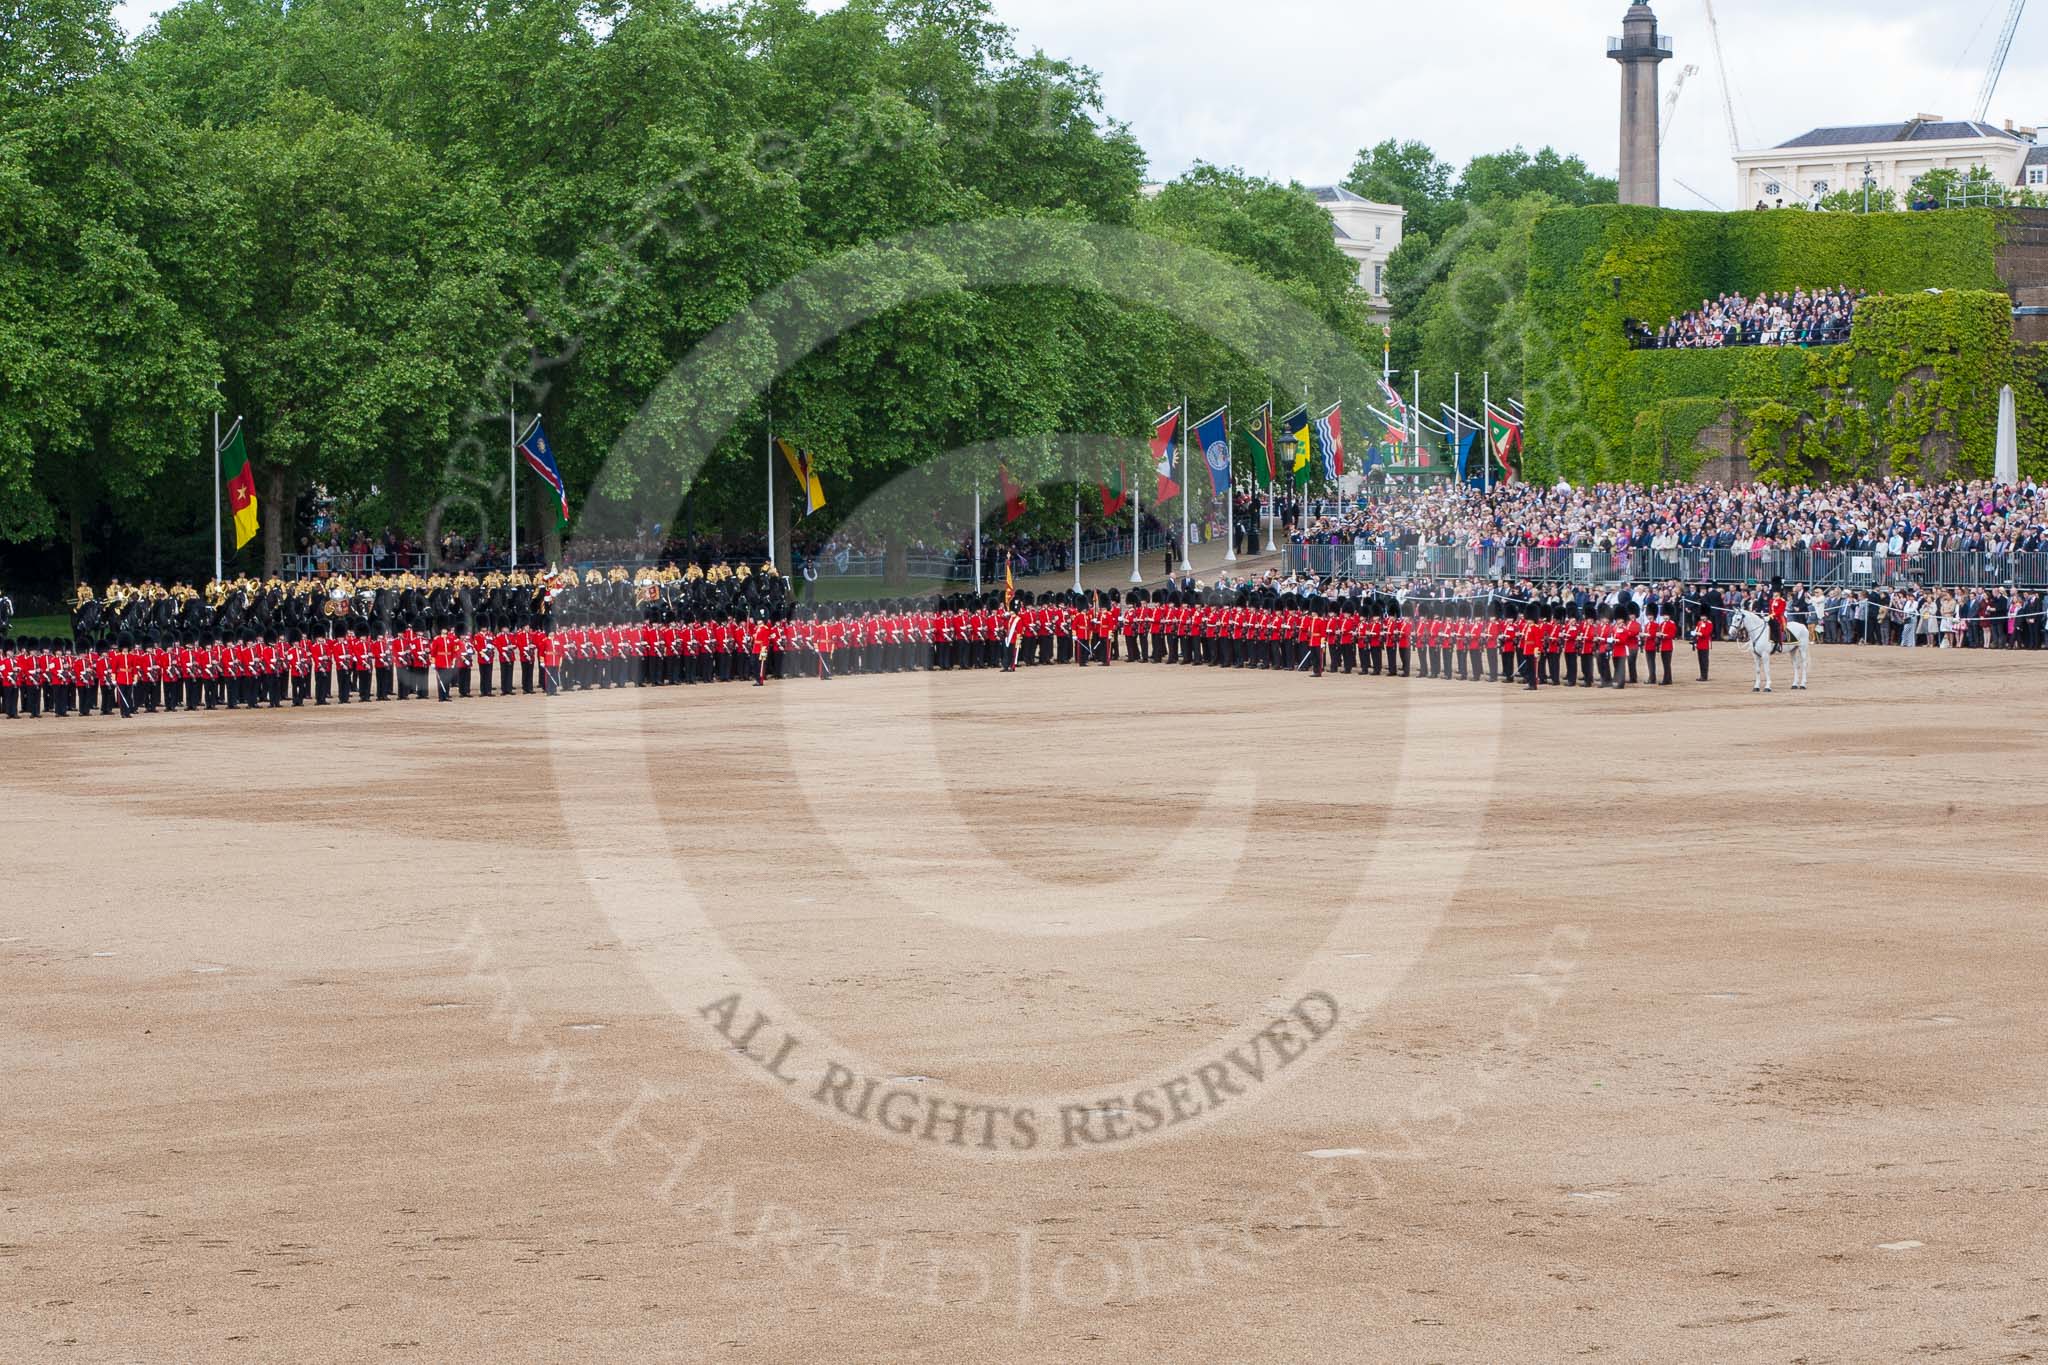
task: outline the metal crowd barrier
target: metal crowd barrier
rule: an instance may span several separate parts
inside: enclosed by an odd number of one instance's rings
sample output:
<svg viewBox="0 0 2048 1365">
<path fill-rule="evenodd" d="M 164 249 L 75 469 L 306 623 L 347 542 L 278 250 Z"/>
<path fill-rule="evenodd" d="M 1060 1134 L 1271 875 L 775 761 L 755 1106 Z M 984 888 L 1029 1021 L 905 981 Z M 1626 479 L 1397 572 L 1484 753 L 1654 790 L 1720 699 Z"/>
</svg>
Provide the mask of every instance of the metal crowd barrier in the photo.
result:
<svg viewBox="0 0 2048 1365">
<path fill-rule="evenodd" d="M 1767 584 L 1776 577 L 1787 584 L 1850 588 L 1916 584 L 1931 587 L 2048 589 L 2048 552 L 2019 553 L 1772 550 L 1761 553 L 1729 549 L 1631 549 L 1497 547 L 1485 550 L 1446 546 L 1385 547 L 1355 544 L 1295 544 L 1288 547 L 1287 568 L 1325 576 L 1374 581 L 1393 579 L 1512 579 L 1561 584 L 1597 584 L 1663 582 Z"/>
</svg>

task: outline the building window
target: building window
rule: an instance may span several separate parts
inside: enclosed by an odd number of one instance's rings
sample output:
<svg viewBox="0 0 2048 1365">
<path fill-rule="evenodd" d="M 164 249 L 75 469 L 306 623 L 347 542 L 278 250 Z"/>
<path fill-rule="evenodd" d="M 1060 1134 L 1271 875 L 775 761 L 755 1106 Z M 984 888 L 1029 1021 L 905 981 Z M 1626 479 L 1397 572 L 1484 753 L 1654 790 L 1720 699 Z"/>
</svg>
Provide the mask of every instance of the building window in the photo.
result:
<svg viewBox="0 0 2048 1365">
<path fill-rule="evenodd" d="M 1383 225 L 1375 225 L 1375 240 L 1383 240 Z"/>
<path fill-rule="evenodd" d="M 2028 168 L 2028 185 L 2033 186 L 2039 186 L 2048 185 L 2048 167 L 2037 167 Z"/>
<path fill-rule="evenodd" d="M 1378 296 L 1383 295 L 1383 267 L 1376 264 L 1373 268 L 1373 295 Z"/>
</svg>

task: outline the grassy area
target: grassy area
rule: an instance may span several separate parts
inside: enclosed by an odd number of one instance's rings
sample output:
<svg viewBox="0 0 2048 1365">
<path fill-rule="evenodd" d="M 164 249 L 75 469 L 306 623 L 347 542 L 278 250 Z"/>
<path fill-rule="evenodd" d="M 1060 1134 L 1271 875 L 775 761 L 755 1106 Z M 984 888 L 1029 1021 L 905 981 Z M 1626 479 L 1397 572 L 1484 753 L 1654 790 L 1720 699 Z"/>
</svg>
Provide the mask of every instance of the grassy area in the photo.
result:
<svg viewBox="0 0 2048 1365">
<path fill-rule="evenodd" d="M 969 591 L 972 584 L 947 585 L 933 579 L 912 579 L 902 586 L 890 586 L 880 579 L 819 579 L 816 583 L 805 585 L 804 601 L 855 602 L 914 596 L 936 590 L 963 592 Z"/>
<path fill-rule="evenodd" d="M 12 633 L 15 638 L 39 638 L 58 637 L 69 638 L 71 631 L 69 618 L 64 616 L 39 616 L 35 617 L 16 617 L 12 624 Z"/>
</svg>

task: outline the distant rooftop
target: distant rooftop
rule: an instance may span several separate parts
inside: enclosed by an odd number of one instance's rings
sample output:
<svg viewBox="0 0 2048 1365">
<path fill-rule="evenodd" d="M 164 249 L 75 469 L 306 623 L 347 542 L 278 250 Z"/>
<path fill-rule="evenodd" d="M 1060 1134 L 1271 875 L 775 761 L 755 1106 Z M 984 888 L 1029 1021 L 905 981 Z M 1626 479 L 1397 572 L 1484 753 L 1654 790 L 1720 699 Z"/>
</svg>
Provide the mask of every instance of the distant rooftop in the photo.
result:
<svg viewBox="0 0 2048 1365">
<path fill-rule="evenodd" d="M 2019 142 L 2032 141 L 2020 132 L 1974 121 L 1930 121 L 1917 119 L 1899 123 L 1818 128 L 1778 145 L 1785 149 L 1808 148 L 1899 142 L 2004 138 Z"/>
</svg>

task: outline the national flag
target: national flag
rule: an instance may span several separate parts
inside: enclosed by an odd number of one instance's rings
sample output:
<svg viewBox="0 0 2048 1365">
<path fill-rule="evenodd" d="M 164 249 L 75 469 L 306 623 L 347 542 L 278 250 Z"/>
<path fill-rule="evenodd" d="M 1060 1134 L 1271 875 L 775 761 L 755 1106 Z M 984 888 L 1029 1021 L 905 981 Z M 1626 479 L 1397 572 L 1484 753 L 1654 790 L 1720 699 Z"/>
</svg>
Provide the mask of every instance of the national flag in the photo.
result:
<svg viewBox="0 0 2048 1365">
<path fill-rule="evenodd" d="M 1158 480 L 1156 504 L 1161 504 L 1181 493 L 1180 484 L 1172 477 L 1174 464 L 1173 441 L 1181 416 L 1180 410 L 1176 409 L 1158 418 L 1150 445 L 1151 456 Z"/>
<path fill-rule="evenodd" d="M 1006 465 L 999 463 L 999 477 L 1004 503 L 1004 516 L 1005 524 L 1013 523 L 1024 514 L 1025 508 L 1022 490 L 1012 476 Z"/>
<path fill-rule="evenodd" d="M 1209 470 L 1213 492 L 1219 495 L 1227 494 L 1231 486 L 1233 465 L 1228 432 L 1228 407 L 1217 410 L 1197 423 L 1193 429 L 1194 440 Z"/>
<path fill-rule="evenodd" d="M 1407 413 L 1407 409 L 1400 395 L 1384 377 L 1377 381 L 1387 402 L 1389 410 L 1398 418 L 1405 420 Z"/>
<path fill-rule="evenodd" d="M 1297 486 L 1306 487 L 1309 481 L 1311 465 L 1314 456 L 1312 426 L 1308 407 L 1304 405 L 1279 419 L 1279 431 L 1296 440 L 1296 448 L 1291 468 L 1292 480 Z"/>
<path fill-rule="evenodd" d="M 1119 514 L 1128 501 L 1128 491 L 1124 468 L 1120 461 L 1115 471 L 1113 484 L 1106 479 L 1098 484 L 1104 516 L 1112 519 Z"/>
<path fill-rule="evenodd" d="M 1514 468 L 1509 462 L 1508 456 L 1519 453 L 1522 441 L 1522 426 L 1500 410 L 1489 405 L 1486 412 L 1488 441 L 1491 453 L 1499 464 L 1506 479 L 1513 480 L 1516 476 Z"/>
<path fill-rule="evenodd" d="M 810 515 L 825 506 L 826 500 L 822 486 L 814 470 L 811 453 L 797 450 L 786 440 L 777 437 L 775 444 L 805 494 L 806 500 L 805 516 Z"/>
<path fill-rule="evenodd" d="M 1344 473 L 1344 452 L 1342 434 L 1341 404 L 1335 405 L 1315 421 L 1314 430 L 1327 481 L 1334 486 Z"/>
<path fill-rule="evenodd" d="M 1254 411 L 1243 428 L 1248 444 L 1252 447 L 1251 456 L 1255 486 L 1263 489 L 1272 487 L 1278 481 L 1272 407 L 1269 401 Z"/>
<path fill-rule="evenodd" d="M 1474 448 L 1480 437 L 1481 433 L 1476 430 L 1468 430 L 1463 432 L 1459 440 L 1457 455 L 1458 478 L 1464 482 L 1471 483 L 1481 481 L 1481 475 L 1475 473 L 1468 476 L 1467 471 Z"/>
<path fill-rule="evenodd" d="M 565 485 L 561 475 L 551 446 L 545 434 L 540 417 L 537 415 L 517 444 L 518 453 L 528 466 L 542 478 L 556 493 L 560 521 L 565 524 L 570 520 L 570 507 Z"/>
<path fill-rule="evenodd" d="M 236 536 L 235 546 L 238 551 L 255 537 L 259 529 L 259 515 L 256 488 L 243 434 L 241 420 L 237 419 L 226 437 L 216 449 Z"/>
<path fill-rule="evenodd" d="M 1012 606 L 1015 596 L 1015 585 L 1013 567 L 1013 552 L 1005 551 L 1005 573 L 1004 577 L 1005 589 L 1004 601 L 1006 610 Z"/>
</svg>

